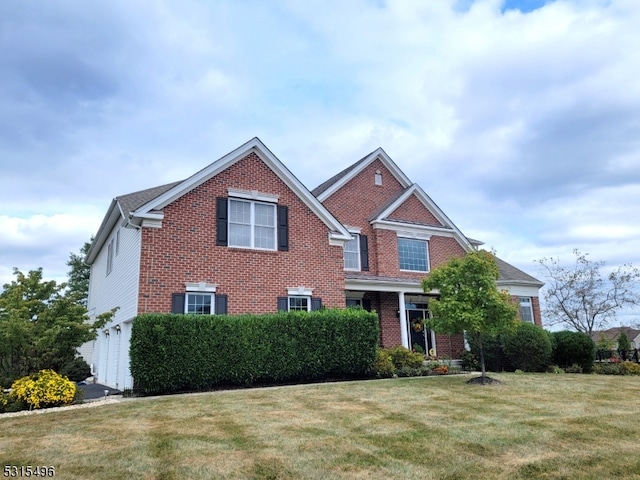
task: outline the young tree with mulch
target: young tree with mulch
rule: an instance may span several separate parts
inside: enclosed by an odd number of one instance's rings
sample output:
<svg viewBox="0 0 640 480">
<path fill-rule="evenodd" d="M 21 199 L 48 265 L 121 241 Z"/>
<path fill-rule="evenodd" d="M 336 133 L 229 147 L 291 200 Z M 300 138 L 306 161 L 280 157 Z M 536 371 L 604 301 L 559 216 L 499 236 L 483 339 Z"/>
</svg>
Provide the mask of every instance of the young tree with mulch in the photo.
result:
<svg viewBox="0 0 640 480">
<path fill-rule="evenodd" d="M 497 289 L 496 281 L 499 275 L 498 267 L 494 257 L 490 252 L 482 250 L 468 253 L 465 257 L 455 257 L 432 271 L 428 277 L 422 280 L 422 287 L 425 292 L 439 291 L 439 298 L 430 301 L 430 309 L 433 315 L 428 324 L 437 333 L 465 333 L 473 337 L 479 347 L 482 376 L 470 380 L 468 383 L 492 383 L 494 380 L 487 376 L 486 372 L 482 339 L 483 335 L 494 334 L 510 331 L 516 327 L 518 306 L 512 302 L 508 293 Z"/>
</svg>

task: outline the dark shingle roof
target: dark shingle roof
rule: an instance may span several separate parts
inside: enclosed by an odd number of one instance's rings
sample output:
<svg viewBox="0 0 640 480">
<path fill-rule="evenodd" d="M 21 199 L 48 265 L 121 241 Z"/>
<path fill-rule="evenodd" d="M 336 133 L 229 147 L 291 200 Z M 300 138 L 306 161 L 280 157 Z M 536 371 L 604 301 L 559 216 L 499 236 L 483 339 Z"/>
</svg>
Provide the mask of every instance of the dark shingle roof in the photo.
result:
<svg viewBox="0 0 640 480">
<path fill-rule="evenodd" d="M 171 183 L 131 193 L 116 197 L 116 200 L 119 204 L 125 217 L 128 217 L 130 213 L 164 193 L 172 188 L 182 182 L 181 181 Z"/>
<path fill-rule="evenodd" d="M 494 257 L 497 263 L 499 271 L 499 281 L 523 282 L 540 284 L 542 286 L 543 282 L 504 261 L 497 257 Z"/>
<path fill-rule="evenodd" d="M 312 190 L 311 191 L 312 194 L 317 197 L 319 195 L 336 183 L 368 158 L 373 152 L 371 152 L 353 164 L 321 184 Z"/>
</svg>

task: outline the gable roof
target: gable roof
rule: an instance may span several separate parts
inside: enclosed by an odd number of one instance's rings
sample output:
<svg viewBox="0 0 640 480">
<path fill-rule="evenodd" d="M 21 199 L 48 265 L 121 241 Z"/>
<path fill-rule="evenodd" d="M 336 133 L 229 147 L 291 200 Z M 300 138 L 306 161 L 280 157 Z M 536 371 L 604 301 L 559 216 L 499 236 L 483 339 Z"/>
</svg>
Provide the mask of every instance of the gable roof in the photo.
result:
<svg viewBox="0 0 640 480">
<path fill-rule="evenodd" d="M 613 327 L 603 331 L 596 331 L 592 332 L 591 337 L 596 343 L 602 337 L 608 340 L 617 341 L 620 334 L 624 332 L 627 336 L 630 341 L 633 341 L 640 336 L 640 329 L 630 327 L 626 327 Z"/>
<path fill-rule="evenodd" d="M 249 141 L 184 180 L 119 196 L 112 201 L 87 255 L 86 262 L 91 264 L 104 244 L 114 226 L 119 221 L 128 221 L 131 225 L 139 227 L 146 221 L 153 222 L 158 227 L 164 216 L 163 208 L 252 153 L 256 154 L 318 217 L 329 228 L 329 242 L 343 243 L 352 239 L 351 234 L 256 136 Z"/>
<path fill-rule="evenodd" d="M 409 187 L 412 183 L 409 179 L 392 160 L 382 148 L 377 149 L 348 167 L 313 189 L 311 193 L 321 201 L 325 200 L 357 175 L 375 160 L 380 160 L 390 172 L 404 188 Z"/>
</svg>

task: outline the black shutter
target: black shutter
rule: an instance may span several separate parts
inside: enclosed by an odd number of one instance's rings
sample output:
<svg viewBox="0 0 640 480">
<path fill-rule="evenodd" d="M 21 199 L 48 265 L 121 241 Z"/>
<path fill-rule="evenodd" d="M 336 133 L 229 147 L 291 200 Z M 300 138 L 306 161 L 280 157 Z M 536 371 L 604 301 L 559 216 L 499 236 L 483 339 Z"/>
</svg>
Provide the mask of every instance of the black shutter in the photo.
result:
<svg viewBox="0 0 640 480">
<path fill-rule="evenodd" d="M 312 297 L 311 300 L 311 310 L 314 311 L 320 310 L 322 306 L 322 302 L 321 298 L 317 297 Z"/>
<path fill-rule="evenodd" d="M 177 314 L 185 314 L 185 293 L 172 293 L 172 313 Z"/>
<path fill-rule="evenodd" d="M 371 301 L 372 300 L 363 298 L 362 301 L 362 306 L 365 310 L 370 312 L 371 310 Z"/>
<path fill-rule="evenodd" d="M 221 246 L 228 246 L 228 199 L 223 197 L 218 197 L 216 204 L 216 245 Z"/>
<path fill-rule="evenodd" d="M 368 237 L 365 235 L 360 235 L 360 249 L 361 271 L 369 271 L 369 265 L 368 242 Z"/>
<path fill-rule="evenodd" d="M 277 222 L 278 226 L 277 228 L 278 250 L 281 251 L 289 251 L 288 236 L 288 206 L 277 206 Z"/>
<path fill-rule="evenodd" d="M 277 310 L 287 312 L 288 310 L 289 302 L 288 297 L 278 297 L 277 302 Z"/>
<path fill-rule="evenodd" d="M 216 294 L 215 297 L 215 314 L 227 314 L 228 295 L 220 295 Z"/>
</svg>

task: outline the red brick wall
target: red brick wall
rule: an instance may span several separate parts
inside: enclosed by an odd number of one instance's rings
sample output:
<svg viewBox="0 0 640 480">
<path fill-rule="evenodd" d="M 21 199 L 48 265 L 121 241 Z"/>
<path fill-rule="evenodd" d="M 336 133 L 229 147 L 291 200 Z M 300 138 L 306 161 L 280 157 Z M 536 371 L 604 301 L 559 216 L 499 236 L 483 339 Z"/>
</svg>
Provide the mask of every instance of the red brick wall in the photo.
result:
<svg viewBox="0 0 640 480">
<path fill-rule="evenodd" d="M 381 334 L 381 342 L 382 346 L 387 348 L 392 346 L 401 345 L 401 333 L 400 322 L 397 314 L 399 308 L 398 301 L 398 294 L 393 292 L 382 292 L 379 294 L 380 302 L 380 308 L 378 312 L 380 320 Z"/>
<path fill-rule="evenodd" d="M 379 160 L 375 160 L 354 178 L 323 202 L 325 206 L 339 221 L 348 226 L 360 227 L 362 235 L 367 235 L 369 243 L 369 263 L 370 269 L 367 273 L 371 275 L 379 275 L 378 267 L 376 240 L 373 229 L 368 220 L 369 216 L 383 204 L 403 190 L 402 186 Z M 376 169 L 381 172 L 383 181 L 381 186 L 375 185 L 374 180 Z"/>
<path fill-rule="evenodd" d="M 443 226 L 415 195 L 412 195 L 388 216 L 389 219 L 400 221 L 414 222 L 438 226 Z"/>
<path fill-rule="evenodd" d="M 313 296 L 322 298 L 323 305 L 343 307 L 345 303 L 344 288 L 343 254 L 342 247 L 329 245 L 328 228 L 255 154 L 251 154 L 166 207 L 162 229 L 142 228 L 139 312 L 167 312 L 171 310 L 171 293 L 185 291 L 185 282 L 210 282 L 218 285 L 217 294 L 228 294 L 228 310 L 229 314 L 276 312 L 278 297 L 287 296 L 287 286 L 313 288 Z M 216 197 L 228 197 L 228 187 L 279 195 L 278 204 L 289 206 L 289 251 L 264 251 L 216 246 Z"/>
<path fill-rule="evenodd" d="M 451 335 L 443 334 L 436 334 L 436 344 L 437 356 L 440 358 L 447 357 L 451 359 L 460 359 L 462 353 L 465 349 L 464 344 L 464 335 L 460 333 Z"/>
</svg>

